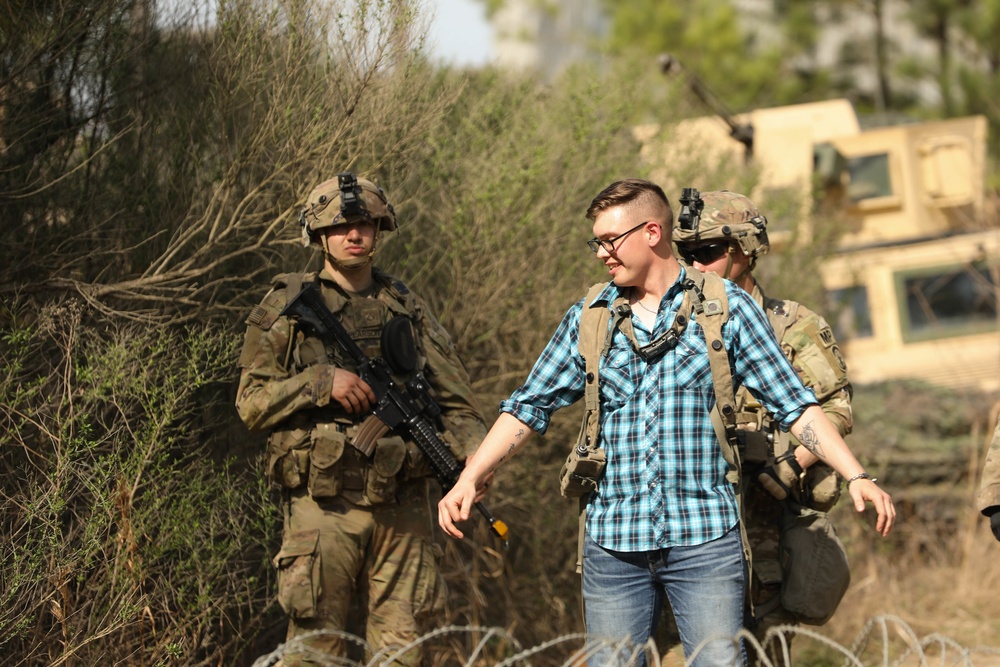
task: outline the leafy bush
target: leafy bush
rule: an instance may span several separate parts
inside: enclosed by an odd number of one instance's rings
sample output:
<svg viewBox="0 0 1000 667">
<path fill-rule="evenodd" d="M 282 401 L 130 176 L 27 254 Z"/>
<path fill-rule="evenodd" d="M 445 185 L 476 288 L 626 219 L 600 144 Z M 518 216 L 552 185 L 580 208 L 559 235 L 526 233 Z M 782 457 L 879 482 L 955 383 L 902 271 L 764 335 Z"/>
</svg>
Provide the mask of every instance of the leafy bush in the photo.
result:
<svg viewBox="0 0 1000 667">
<path fill-rule="evenodd" d="M 231 374 L 234 337 L 205 327 L 174 329 L 132 324 L 96 326 L 80 303 L 68 301 L 43 311 L 32 325 L 4 331 L 0 352 L 5 372 L 0 381 L 0 465 L 3 481 L 0 581 L 4 581 L 0 615 L 0 646 L 12 664 L 101 664 L 142 658 L 147 664 L 216 664 L 245 650 L 253 632 L 268 622 L 270 571 L 261 537 L 270 532 L 275 520 L 259 480 L 212 452 L 221 440 L 213 422 L 233 411 L 221 409 L 222 384 Z"/>
</svg>

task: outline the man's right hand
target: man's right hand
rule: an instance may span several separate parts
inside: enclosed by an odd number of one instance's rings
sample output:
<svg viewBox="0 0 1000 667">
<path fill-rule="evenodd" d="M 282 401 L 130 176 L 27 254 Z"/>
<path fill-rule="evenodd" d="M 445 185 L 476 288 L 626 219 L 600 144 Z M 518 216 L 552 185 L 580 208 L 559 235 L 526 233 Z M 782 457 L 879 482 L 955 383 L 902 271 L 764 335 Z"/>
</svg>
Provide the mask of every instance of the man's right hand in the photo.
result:
<svg viewBox="0 0 1000 667">
<path fill-rule="evenodd" d="M 468 520 L 473 506 L 479 494 L 476 484 L 462 474 L 458 480 L 439 503 L 438 508 L 439 526 L 450 536 L 457 539 L 463 539 L 465 534 L 455 525 Z"/>
<path fill-rule="evenodd" d="M 376 401 L 376 397 L 370 386 L 355 373 L 338 367 L 334 373 L 331 394 L 331 398 L 335 400 L 350 414 L 362 414 L 369 411 Z"/>
</svg>

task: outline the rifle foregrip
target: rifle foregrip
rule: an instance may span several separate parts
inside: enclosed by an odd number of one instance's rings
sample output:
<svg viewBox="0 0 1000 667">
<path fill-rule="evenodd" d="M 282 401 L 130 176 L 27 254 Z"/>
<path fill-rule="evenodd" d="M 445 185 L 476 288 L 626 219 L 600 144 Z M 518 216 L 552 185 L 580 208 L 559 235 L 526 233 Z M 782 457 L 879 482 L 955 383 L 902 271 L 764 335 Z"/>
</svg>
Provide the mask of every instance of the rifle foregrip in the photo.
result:
<svg viewBox="0 0 1000 667">
<path fill-rule="evenodd" d="M 445 444 L 426 420 L 417 418 L 409 422 L 411 434 L 427 458 L 434 472 L 444 487 L 450 488 L 456 480 L 460 471 L 460 467 L 452 454 Z"/>
</svg>

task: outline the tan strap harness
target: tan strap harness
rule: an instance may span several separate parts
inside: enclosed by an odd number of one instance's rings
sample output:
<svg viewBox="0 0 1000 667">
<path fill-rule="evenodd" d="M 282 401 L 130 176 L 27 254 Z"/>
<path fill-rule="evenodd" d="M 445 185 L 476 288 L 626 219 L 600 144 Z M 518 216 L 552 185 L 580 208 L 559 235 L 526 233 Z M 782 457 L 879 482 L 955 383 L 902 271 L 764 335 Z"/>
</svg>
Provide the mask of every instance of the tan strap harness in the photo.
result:
<svg viewBox="0 0 1000 667">
<path fill-rule="evenodd" d="M 713 426 L 729 469 L 726 479 L 734 485 L 740 516 L 744 515 L 741 463 L 736 443 L 736 403 L 731 369 L 722 333 L 722 327 L 729 317 L 728 301 L 723 280 L 714 274 L 705 274 L 686 266 L 687 277 L 684 283 L 685 296 L 669 330 L 655 341 L 645 346 L 637 345 L 631 319 L 631 309 L 626 296 L 618 296 L 608 308 L 607 301 L 597 299 L 609 283 L 599 283 L 592 286 L 584 300 L 579 329 L 578 350 L 585 362 L 585 409 L 577 448 L 586 448 L 588 456 L 604 456 L 603 452 L 598 453 L 600 421 L 600 359 L 609 352 L 615 331 L 620 327 L 638 353 L 653 356 L 667 345 L 674 344 L 689 322 L 693 310 L 704 333 L 716 399 L 711 415 Z M 580 497 L 577 571 L 582 572 L 583 539 L 589 493 Z M 742 520 L 740 526 L 745 558 L 752 572 L 750 548 Z"/>
</svg>

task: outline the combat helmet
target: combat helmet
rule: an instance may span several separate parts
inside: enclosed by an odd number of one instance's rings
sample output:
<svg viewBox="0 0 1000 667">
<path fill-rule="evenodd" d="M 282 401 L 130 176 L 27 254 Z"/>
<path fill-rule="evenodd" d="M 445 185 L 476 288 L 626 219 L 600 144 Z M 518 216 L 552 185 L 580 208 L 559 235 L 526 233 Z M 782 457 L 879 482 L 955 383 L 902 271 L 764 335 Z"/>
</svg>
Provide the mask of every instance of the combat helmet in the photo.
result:
<svg viewBox="0 0 1000 667">
<path fill-rule="evenodd" d="M 362 178 L 356 178 L 352 172 L 345 172 L 316 186 L 309 195 L 300 215 L 299 221 L 302 229 L 302 244 L 319 243 L 319 232 L 324 229 L 361 220 L 369 220 L 377 224 L 378 231 L 394 231 L 397 227 L 394 210 L 382 189 L 370 181 Z"/>
<path fill-rule="evenodd" d="M 766 228 L 767 221 L 750 199 L 743 195 L 725 190 L 700 193 L 692 188 L 684 188 L 680 200 L 682 208 L 671 236 L 678 247 L 694 247 L 727 242 L 731 245 L 736 243 L 751 261 L 766 253 L 770 246 Z"/>
</svg>

